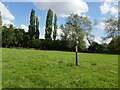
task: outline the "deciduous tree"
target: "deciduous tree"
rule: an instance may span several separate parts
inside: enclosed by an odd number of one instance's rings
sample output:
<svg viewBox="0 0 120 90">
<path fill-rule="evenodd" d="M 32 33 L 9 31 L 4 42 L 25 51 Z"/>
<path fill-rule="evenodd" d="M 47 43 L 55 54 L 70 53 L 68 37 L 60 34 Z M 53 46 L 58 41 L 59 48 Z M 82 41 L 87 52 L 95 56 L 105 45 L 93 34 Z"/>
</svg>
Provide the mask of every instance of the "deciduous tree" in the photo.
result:
<svg viewBox="0 0 120 90">
<path fill-rule="evenodd" d="M 120 25 L 120 21 L 118 24 L 118 20 L 116 17 L 112 17 L 106 20 L 104 20 L 105 26 L 105 28 L 104 28 L 108 36 L 106 37 L 111 38 L 115 38 L 119 35 L 117 34 L 120 34 L 120 30 L 118 29 L 118 25 L 119 23 Z"/>
<path fill-rule="evenodd" d="M 62 26 L 61 30 L 63 28 L 64 30 L 64 31 L 68 33 L 66 35 L 67 41 L 68 39 L 71 43 L 70 42 L 70 47 L 73 48 L 75 47 L 77 43 L 75 42 L 79 41 L 79 46 L 80 50 L 84 50 L 86 45 L 85 44 L 84 38 L 87 32 L 91 30 L 92 29 L 91 22 L 88 18 L 89 17 L 80 16 L 76 14 L 71 14 L 68 18 L 67 16 L 66 22 L 64 26 L 66 26 L 64 28 Z M 65 34 L 63 31 L 64 34 L 65 36 Z"/>
<path fill-rule="evenodd" d="M 0 27 L 2 24 L 2 20 L 1 11 L 0 14 Z"/>
</svg>

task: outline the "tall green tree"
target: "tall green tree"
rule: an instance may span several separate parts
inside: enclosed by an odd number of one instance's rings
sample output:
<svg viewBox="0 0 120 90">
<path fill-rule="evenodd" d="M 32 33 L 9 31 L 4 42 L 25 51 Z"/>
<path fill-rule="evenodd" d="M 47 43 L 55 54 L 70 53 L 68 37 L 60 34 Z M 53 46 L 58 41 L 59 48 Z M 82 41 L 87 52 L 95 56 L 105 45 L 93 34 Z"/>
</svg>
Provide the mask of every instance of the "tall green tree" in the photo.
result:
<svg viewBox="0 0 120 90">
<path fill-rule="evenodd" d="M 8 29 L 6 26 L 3 26 L 2 35 L 2 46 L 6 47 L 10 47 L 11 45 L 12 44 L 13 44 L 14 37 L 14 33 L 13 33 L 15 29 L 13 26 L 14 25 L 10 25 Z"/>
<path fill-rule="evenodd" d="M 119 36 L 115 38 L 111 40 L 111 41 L 108 45 L 107 47 L 110 54 L 111 53 L 120 54 L 120 36 Z"/>
<path fill-rule="evenodd" d="M 120 40 L 120 22 L 119 18 L 115 17 L 112 17 L 104 21 L 105 25 L 105 28 L 104 28 L 107 34 L 107 35 L 106 39 L 111 38 L 112 38 L 111 42 L 109 43 L 107 47 L 110 54 L 111 53 L 120 53 L 120 42 L 119 44 Z"/>
<path fill-rule="evenodd" d="M 0 27 L 2 24 L 2 20 L 1 11 L 0 14 Z"/>
<path fill-rule="evenodd" d="M 106 37 L 111 38 L 116 38 L 120 33 L 120 29 L 118 29 L 118 24 L 119 26 L 120 22 L 116 17 L 112 17 L 106 20 L 104 20 L 105 26 L 105 28 L 104 28 L 108 36 Z"/>
<path fill-rule="evenodd" d="M 72 48 L 74 48 L 75 47 L 77 43 L 75 42 L 79 41 L 79 46 L 80 50 L 84 50 L 86 47 L 84 39 L 85 35 L 92 29 L 91 21 L 87 18 L 89 17 L 80 16 L 76 14 L 71 14 L 68 18 L 67 16 L 66 22 L 63 29 L 64 29 L 64 35 L 68 35 L 63 37 L 67 38 L 66 39 L 70 41 L 70 45 L 68 45 Z"/>
<path fill-rule="evenodd" d="M 45 34 L 45 39 L 51 39 L 52 29 L 53 16 L 53 11 L 50 9 L 49 8 L 47 15 L 46 21 Z"/>
<path fill-rule="evenodd" d="M 25 33 L 24 29 L 16 28 L 13 33 L 14 33 L 14 40 L 13 38 L 14 42 L 14 46 L 17 47 L 23 47 L 24 42 L 23 38 L 24 40 L 24 33 Z"/>
<path fill-rule="evenodd" d="M 39 39 L 39 33 L 40 35 L 39 30 L 39 24 L 38 17 L 36 17 L 36 29 L 35 27 L 36 30 L 35 35 L 35 39 Z"/>
<path fill-rule="evenodd" d="M 2 20 L 1 11 L 0 14 L 0 47 L 2 47 Z"/>
<path fill-rule="evenodd" d="M 54 42 L 56 40 L 57 32 L 57 26 L 58 28 L 57 23 L 57 15 L 55 13 L 54 18 L 54 27 L 53 36 Z"/>
<path fill-rule="evenodd" d="M 34 38 L 35 32 L 35 10 L 32 9 L 30 19 L 29 32 L 29 37 L 32 41 L 35 37 Z"/>
</svg>

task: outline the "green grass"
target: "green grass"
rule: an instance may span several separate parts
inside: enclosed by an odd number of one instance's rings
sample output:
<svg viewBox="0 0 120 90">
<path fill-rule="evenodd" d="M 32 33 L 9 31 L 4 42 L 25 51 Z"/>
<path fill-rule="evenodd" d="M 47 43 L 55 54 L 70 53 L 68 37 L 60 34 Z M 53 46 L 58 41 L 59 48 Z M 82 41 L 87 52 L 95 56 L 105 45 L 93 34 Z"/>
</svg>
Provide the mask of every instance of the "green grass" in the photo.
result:
<svg viewBox="0 0 120 90">
<path fill-rule="evenodd" d="M 79 53 L 78 56 L 79 62 L 79 66 L 75 67 L 75 53 L 73 52 L 52 51 L 33 50 L 19 49 L 2 49 L 2 76 L 2 87 L 5 88 L 118 88 L 118 55 L 97 54 L 93 54 Z"/>
</svg>

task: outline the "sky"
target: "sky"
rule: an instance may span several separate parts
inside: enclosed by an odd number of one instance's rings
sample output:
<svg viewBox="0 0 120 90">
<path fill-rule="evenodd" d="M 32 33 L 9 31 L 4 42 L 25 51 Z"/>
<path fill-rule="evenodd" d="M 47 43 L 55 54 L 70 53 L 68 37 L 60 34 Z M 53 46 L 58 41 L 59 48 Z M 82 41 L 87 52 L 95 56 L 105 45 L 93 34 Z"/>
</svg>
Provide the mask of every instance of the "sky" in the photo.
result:
<svg viewBox="0 0 120 90">
<path fill-rule="evenodd" d="M 87 16 L 93 23 L 95 19 L 97 20 L 97 24 L 93 29 L 91 33 L 95 36 L 95 41 L 98 41 L 96 42 L 101 43 L 101 37 L 105 37 L 106 35 L 105 33 L 103 20 L 107 19 L 113 16 L 117 17 L 118 13 L 118 7 L 116 2 L 108 2 L 108 0 L 107 0 L 103 2 L 86 2 L 82 0 L 74 0 L 74 2 L 0 2 L 0 9 L 2 16 L 3 25 L 9 25 L 10 23 L 14 25 L 14 26 L 18 28 L 22 28 L 25 29 L 26 33 L 28 31 L 28 27 L 30 23 L 29 24 L 31 9 L 33 9 L 36 11 L 35 14 L 35 15 L 39 17 L 40 27 L 40 38 L 44 38 L 45 30 L 45 26 L 47 11 L 49 8 L 53 10 L 53 12 L 57 14 L 58 18 L 58 34 L 59 36 L 62 32 L 60 28 L 59 27 L 60 25 L 65 23 L 66 18 L 69 14 L 74 13 L 80 15 Z M 110 42 L 110 40 L 109 40 L 105 42 Z"/>
</svg>

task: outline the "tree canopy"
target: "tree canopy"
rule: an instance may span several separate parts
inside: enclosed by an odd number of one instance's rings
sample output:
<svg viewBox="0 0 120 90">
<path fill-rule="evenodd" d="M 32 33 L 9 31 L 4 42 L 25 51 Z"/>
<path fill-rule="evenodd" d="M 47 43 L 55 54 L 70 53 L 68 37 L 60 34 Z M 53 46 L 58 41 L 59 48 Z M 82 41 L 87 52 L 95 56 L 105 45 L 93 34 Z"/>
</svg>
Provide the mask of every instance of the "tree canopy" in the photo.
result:
<svg viewBox="0 0 120 90">
<path fill-rule="evenodd" d="M 118 29 L 118 19 L 116 17 L 112 17 L 104 21 L 105 25 L 105 28 L 104 28 L 109 38 L 111 38 L 109 37 L 113 38 L 117 37 L 119 33 L 117 32 L 120 32 Z"/>
<path fill-rule="evenodd" d="M 2 20 L 1 11 L 0 14 L 0 27 L 2 24 Z"/>
<path fill-rule="evenodd" d="M 39 39 L 39 33 L 40 35 L 39 28 L 39 24 L 38 17 L 36 17 L 36 26 L 35 30 L 36 28 L 35 35 L 35 39 Z"/>
<path fill-rule="evenodd" d="M 87 18 L 89 17 L 80 16 L 76 14 L 72 14 L 68 17 L 67 17 L 65 25 L 62 25 L 61 28 L 63 31 L 63 35 L 61 36 L 65 38 L 64 39 L 72 41 L 71 42 L 70 46 L 73 48 L 74 48 L 77 43 L 75 42 L 79 41 L 79 46 L 80 50 L 84 50 L 86 45 L 85 44 L 84 38 L 88 31 L 89 32 L 92 28 L 91 21 Z"/>
<path fill-rule="evenodd" d="M 46 21 L 45 34 L 45 39 L 53 39 L 51 37 L 52 31 L 52 27 L 53 23 L 52 25 L 53 19 L 53 11 L 50 9 L 49 8 L 47 15 Z"/>
<path fill-rule="evenodd" d="M 57 26 L 58 28 L 57 23 L 57 15 L 55 13 L 54 18 L 54 28 L 53 35 L 53 39 L 56 40 L 57 32 Z"/>
<path fill-rule="evenodd" d="M 34 36 L 35 34 L 35 10 L 32 9 L 30 17 L 30 21 L 29 30 L 29 37 L 31 40 L 35 38 Z"/>
</svg>

